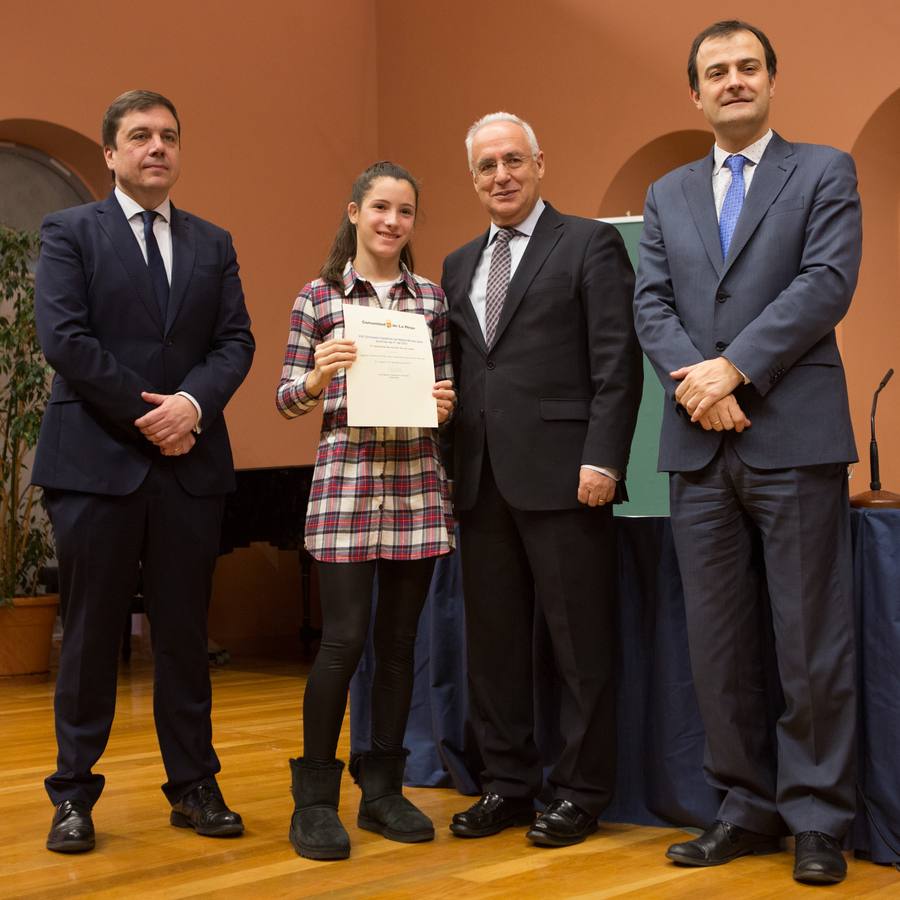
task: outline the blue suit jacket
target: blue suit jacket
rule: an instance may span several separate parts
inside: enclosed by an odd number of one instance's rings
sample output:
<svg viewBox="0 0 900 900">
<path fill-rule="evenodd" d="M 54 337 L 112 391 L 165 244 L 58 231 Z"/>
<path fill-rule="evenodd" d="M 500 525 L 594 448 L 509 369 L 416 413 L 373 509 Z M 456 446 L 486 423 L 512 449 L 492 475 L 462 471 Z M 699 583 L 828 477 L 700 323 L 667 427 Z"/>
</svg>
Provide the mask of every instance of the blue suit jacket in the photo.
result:
<svg viewBox="0 0 900 900">
<path fill-rule="evenodd" d="M 133 421 L 154 407 L 141 399 L 141 390 L 168 394 L 183 390 L 194 396 L 202 410 L 202 431 L 190 453 L 168 460 L 185 490 L 197 496 L 224 493 L 234 488 L 233 462 L 222 410 L 250 368 L 254 345 L 230 235 L 216 226 L 172 207 L 173 266 L 167 320 L 163 322 L 141 250 L 114 194 L 105 200 L 49 214 L 42 225 L 42 246 L 36 274 L 36 318 L 42 349 L 56 373 L 42 425 L 33 472 L 33 482 L 49 488 L 125 496 L 140 486 L 153 460 L 162 459 L 159 450 L 141 435 Z"/>
<path fill-rule="evenodd" d="M 674 402 L 675 383 L 668 372 L 724 354 L 752 383 L 738 388 L 734 394 L 753 426 L 733 438 L 735 449 L 745 463 L 758 468 L 783 468 L 856 460 L 844 372 L 833 329 L 848 310 L 857 279 L 861 250 L 861 216 L 852 157 L 831 147 L 790 143 L 774 134 L 755 172 L 726 259 L 722 259 L 712 187 L 713 154 L 669 173 L 651 186 L 647 198 L 634 305 L 637 334 L 666 391 L 659 456 L 660 471 L 695 471 L 709 463 L 726 433 L 702 430 Z"/>
</svg>

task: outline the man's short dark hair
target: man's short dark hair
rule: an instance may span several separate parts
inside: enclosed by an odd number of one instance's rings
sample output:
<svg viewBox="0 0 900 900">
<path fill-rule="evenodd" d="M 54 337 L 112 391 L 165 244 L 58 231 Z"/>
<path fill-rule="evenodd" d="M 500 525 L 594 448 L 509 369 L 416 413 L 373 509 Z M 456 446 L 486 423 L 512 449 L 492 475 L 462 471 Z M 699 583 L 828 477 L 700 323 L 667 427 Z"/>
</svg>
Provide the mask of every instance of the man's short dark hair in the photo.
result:
<svg viewBox="0 0 900 900">
<path fill-rule="evenodd" d="M 116 137 L 121 119 L 128 113 L 137 110 L 144 110 L 158 106 L 164 107 L 170 111 L 176 121 L 179 138 L 181 133 L 180 128 L 180 121 L 174 104 L 166 97 L 158 93 L 145 90 L 131 90 L 120 95 L 112 102 L 104 114 L 101 133 L 102 139 L 102 146 L 116 148 Z"/>
<path fill-rule="evenodd" d="M 710 38 L 725 37 L 740 31 L 746 31 L 754 35 L 760 42 L 764 48 L 766 68 L 770 79 L 774 78 L 776 74 L 777 64 L 776 54 L 767 36 L 758 28 L 746 22 L 738 20 L 724 20 L 716 23 L 703 30 L 694 40 L 691 46 L 688 64 L 688 74 L 690 87 L 695 93 L 699 93 L 699 78 L 697 70 L 697 56 L 701 43 Z"/>
</svg>

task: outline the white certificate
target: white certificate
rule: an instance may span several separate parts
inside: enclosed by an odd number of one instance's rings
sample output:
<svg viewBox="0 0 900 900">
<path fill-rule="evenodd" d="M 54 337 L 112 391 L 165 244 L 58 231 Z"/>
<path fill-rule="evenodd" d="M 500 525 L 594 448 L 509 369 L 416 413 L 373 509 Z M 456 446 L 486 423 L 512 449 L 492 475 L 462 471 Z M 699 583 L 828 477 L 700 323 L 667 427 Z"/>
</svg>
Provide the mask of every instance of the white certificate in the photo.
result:
<svg viewBox="0 0 900 900">
<path fill-rule="evenodd" d="M 438 427 L 436 401 L 432 394 L 435 377 L 430 331 L 424 316 L 418 313 L 393 311 L 378 307 L 344 304 L 344 337 L 356 341 L 357 359 L 346 371 L 348 424 L 352 427 L 375 426 L 411 427 Z"/>
</svg>

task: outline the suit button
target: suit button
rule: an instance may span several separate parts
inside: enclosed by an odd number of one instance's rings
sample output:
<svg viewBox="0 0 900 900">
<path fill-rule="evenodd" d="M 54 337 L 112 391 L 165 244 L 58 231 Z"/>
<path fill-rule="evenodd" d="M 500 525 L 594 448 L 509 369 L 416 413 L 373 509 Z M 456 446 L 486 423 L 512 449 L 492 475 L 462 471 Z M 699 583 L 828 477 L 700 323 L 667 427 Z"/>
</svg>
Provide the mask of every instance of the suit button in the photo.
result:
<svg viewBox="0 0 900 900">
<path fill-rule="evenodd" d="M 730 295 L 727 291 L 723 290 L 719 290 L 716 294 L 716 302 L 722 303 L 729 299 Z"/>
<path fill-rule="evenodd" d="M 495 369 L 495 362 L 492 360 L 488 360 L 487 364 L 487 368 L 491 370 Z"/>
<path fill-rule="evenodd" d="M 479 415 L 482 417 L 484 417 L 485 412 L 483 408 L 482 408 L 480 409 L 479 410 Z"/>
<path fill-rule="evenodd" d="M 165 340 L 165 345 L 166 347 L 170 347 L 174 346 L 174 342 L 170 340 Z"/>
<path fill-rule="evenodd" d="M 719 341 L 715 343 L 715 348 L 717 352 L 722 352 L 727 348 L 728 344 L 727 342 Z"/>
</svg>

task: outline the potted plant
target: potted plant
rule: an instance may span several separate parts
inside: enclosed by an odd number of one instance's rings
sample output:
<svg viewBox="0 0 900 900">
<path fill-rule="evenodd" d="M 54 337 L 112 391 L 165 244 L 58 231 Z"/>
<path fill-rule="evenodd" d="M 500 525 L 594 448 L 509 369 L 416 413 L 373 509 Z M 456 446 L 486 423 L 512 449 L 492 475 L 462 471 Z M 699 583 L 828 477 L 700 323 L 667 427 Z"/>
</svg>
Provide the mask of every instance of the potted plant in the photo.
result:
<svg viewBox="0 0 900 900">
<path fill-rule="evenodd" d="M 36 257 L 39 244 L 37 235 L 0 226 L 0 675 L 42 673 L 49 670 L 50 641 L 58 602 L 57 595 L 38 596 L 40 569 L 53 554 L 48 522 L 40 503 L 40 489 L 31 485 L 27 469 L 28 458 L 37 442 L 42 414 L 48 398 L 50 371 L 39 346 L 34 319 L 34 278 L 29 266 Z"/>
</svg>

